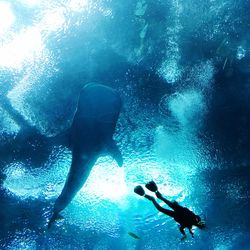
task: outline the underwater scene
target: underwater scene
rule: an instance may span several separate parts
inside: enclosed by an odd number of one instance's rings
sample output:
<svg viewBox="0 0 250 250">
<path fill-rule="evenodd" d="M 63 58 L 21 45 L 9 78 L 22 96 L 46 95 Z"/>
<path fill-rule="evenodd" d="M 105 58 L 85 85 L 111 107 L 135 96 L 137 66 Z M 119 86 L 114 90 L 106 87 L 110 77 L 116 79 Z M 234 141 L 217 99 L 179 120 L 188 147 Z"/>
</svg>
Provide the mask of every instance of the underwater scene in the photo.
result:
<svg viewBox="0 0 250 250">
<path fill-rule="evenodd" d="M 53 249 L 114 250 L 146 250 L 187 249 L 250 250 L 250 35 L 250 0 L 26 0 L 0 0 L 0 249 L 13 250 Z"/>
</svg>

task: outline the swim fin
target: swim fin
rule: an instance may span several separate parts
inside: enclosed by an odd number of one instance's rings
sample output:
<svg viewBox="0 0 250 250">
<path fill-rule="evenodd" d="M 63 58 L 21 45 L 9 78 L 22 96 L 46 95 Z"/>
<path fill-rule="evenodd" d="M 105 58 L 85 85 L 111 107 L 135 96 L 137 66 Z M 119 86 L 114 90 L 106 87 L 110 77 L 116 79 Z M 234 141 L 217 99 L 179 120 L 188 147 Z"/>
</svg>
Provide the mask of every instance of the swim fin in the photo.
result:
<svg viewBox="0 0 250 250">
<path fill-rule="evenodd" d="M 155 192 L 159 189 L 158 188 L 155 182 L 153 181 L 148 182 L 146 185 L 145 185 L 147 189 L 153 192 Z"/>
<path fill-rule="evenodd" d="M 145 192 L 143 188 L 141 188 L 143 187 L 139 185 L 135 187 L 134 190 L 135 193 L 141 196 L 144 196 L 145 194 Z"/>
</svg>

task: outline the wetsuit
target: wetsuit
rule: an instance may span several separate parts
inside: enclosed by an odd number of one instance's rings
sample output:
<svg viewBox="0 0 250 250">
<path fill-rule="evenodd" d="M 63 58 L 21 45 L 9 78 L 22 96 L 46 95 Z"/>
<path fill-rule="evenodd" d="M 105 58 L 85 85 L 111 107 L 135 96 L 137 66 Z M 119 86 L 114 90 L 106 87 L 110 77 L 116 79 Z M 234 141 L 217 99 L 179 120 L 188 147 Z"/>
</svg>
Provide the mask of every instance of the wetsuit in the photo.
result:
<svg viewBox="0 0 250 250">
<path fill-rule="evenodd" d="M 168 200 L 161 195 L 159 191 L 156 192 L 157 197 L 166 203 L 172 210 L 166 209 L 160 206 L 152 196 L 146 195 L 144 197 L 152 201 L 157 210 L 173 218 L 176 222 L 180 224 L 180 231 L 184 236 L 186 235 L 184 229 L 185 228 L 187 227 L 192 235 L 193 237 L 193 233 L 191 230 L 193 225 L 197 225 L 198 221 L 199 223 L 200 218 L 187 208 L 185 207 L 180 206 L 177 202 L 172 202 Z"/>
</svg>

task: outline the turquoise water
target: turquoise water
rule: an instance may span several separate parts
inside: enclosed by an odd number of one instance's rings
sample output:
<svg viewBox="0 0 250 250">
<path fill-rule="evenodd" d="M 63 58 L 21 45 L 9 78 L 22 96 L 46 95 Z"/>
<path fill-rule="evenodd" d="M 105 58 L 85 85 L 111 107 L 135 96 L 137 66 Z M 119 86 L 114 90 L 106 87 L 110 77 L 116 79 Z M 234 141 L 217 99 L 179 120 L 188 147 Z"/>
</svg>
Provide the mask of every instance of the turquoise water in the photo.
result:
<svg viewBox="0 0 250 250">
<path fill-rule="evenodd" d="M 1 0 L 0 5 L 0 160 L 1 167 L 0 210 L 0 249 L 126 249 L 130 250 L 177 249 L 250 249 L 249 213 L 250 119 L 249 87 L 250 65 L 249 1 L 220 0 L 216 1 L 173 0 L 165 1 L 138 0 L 134 1 L 93 0 L 21 0 L 9 1 Z M 117 125 L 114 137 L 123 155 L 124 163 L 121 169 L 110 156 L 99 157 L 87 181 L 75 198 L 62 213 L 64 219 L 57 221 L 48 232 L 46 228 L 55 200 L 62 190 L 71 162 L 71 151 L 54 139 L 70 127 L 76 107 L 78 94 L 82 87 L 89 82 L 101 83 L 116 89 L 122 98 L 123 106 Z M 180 241 L 181 235 L 175 221 L 158 212 L 149 201 L 135 194 L 133 190 L 136 185 L 142 185 L 151 180 L 155 180 L 161 192 L 171 200 L 177 200 L 181 205 L 186 206 L 202 217 L 207 225 L 204 230 L 194 229 L 195 237 L 188 236 L 185 241 Z M 136 234 L 140 239 L 132 238 L 129 232 Z"/>
</svg>

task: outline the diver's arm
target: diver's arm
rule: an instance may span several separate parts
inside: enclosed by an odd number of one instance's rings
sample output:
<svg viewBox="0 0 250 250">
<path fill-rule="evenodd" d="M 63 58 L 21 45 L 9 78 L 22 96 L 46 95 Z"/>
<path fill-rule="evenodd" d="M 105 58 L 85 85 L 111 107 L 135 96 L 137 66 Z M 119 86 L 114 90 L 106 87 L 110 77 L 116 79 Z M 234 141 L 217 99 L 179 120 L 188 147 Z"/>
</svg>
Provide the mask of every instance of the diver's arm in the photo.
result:
<svg viewBox="0 0 250 250">
<path fill-rule="evenodd" d="M 181 225 L 180 224 L 180 228 L 179 229 L 183 236 L 181 239 L 182 240 L 184 240 L 186 238 L 186 234 L 184 230 L 185 227 Z"/>
<path fill-rule="evenodd" d="M 186 234 L 184 230 L 185 227 L 182 225 L 180 225 L 179 229 L 183 236 L 181 239 L 181 240 L 185 240 L 187 236 L 186 235 Z"/>
<path fill-rule="evenodd" d="M 162 207 L 156 202 L 155 198 L 151 196 L 146 194 L 144 197 L 152 201 L 157 210 L 171 217 L 174 217 L 174 211 L 169 210 Z"/>
<path fill-rule="evenodd" d="M 185 236 L 186 236 L 186 234 L 184 230 L 185 227 L 181 225 L 180 224 L 180 228 L 179 228 L 181 233 Z"/>
<path fill-rule="evenodd" d="M 191 228 L 190 226 L 189 231 L 192 236 L 193 238 L 194 236 L 194 234 L 192 230 L 192 226 Z"/>
</svg>

